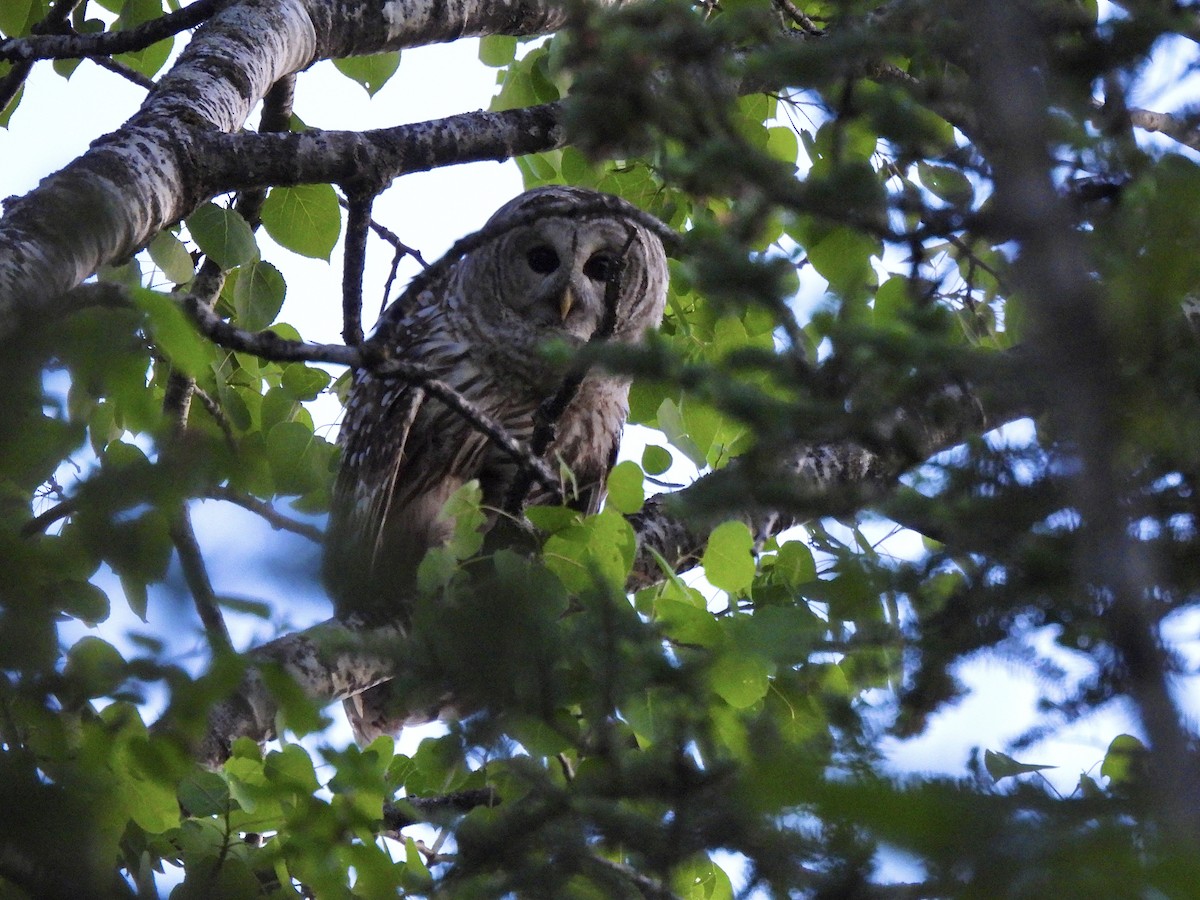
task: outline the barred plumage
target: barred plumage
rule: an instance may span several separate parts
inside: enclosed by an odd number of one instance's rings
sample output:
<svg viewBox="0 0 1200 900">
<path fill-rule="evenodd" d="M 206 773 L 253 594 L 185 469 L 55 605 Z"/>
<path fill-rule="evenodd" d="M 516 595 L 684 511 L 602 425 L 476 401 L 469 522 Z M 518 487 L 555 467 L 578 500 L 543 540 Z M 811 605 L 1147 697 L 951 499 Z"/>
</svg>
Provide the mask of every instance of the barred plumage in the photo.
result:
<svg viewBox="0 0 1200 900">
<path fill-rule="evenodd" d="M 668 276 L 662 243 L 647 228 L 611 209 L 611 197 L 576 188 L 550 187 L 526 192 L 497 211 L 481 232 L 487 239 L 414 296 L 407 293 L 383 312 L 374 337 L 398 358 L 421 364 L 523 442 L 530 441 L 536 408 L 560 388 L 564 374 L 547 365 L 539 349 L 553 338 L 578 346 L 597 338 L 633 343 L 661 320 Z M 422 555 L 448 538 L 452 526 L 438 517 L 447 498 L 467 481 L 479 478 L 485 506 L 501 507 L 514 479 L 515 464 L 472 424 L 417 386 L 360 372 L 355 375 L 339 440 L 343 452 L 327 537 L 325 573 L 339 616 L 355 613 L 371 617 L 403 615 Z M 567 464 L 575 490 L 566 501 L 589 512 L 598 508 L 627 413 L 628 382 L 618 377 L 590 372 L 559 419 L 546 458 Z M 388 709 L 386 684 L 346 701 L 347 712 L 360 742 L 395 730 L 414 717 Z M 529 496 L 533 503 L 547 493 L 535 485 Z"/>
</svg>

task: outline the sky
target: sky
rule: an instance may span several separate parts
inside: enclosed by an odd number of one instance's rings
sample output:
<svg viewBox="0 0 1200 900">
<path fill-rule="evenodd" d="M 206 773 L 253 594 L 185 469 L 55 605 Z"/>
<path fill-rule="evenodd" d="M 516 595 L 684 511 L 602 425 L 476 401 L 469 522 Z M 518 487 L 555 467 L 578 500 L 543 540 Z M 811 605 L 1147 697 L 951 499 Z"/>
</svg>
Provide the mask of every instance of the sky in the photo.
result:
<svg viewBox="0 0 1200 900">
<path fill-rule="evenodd" d="M 254 645 L 286 629 L 324 620 L 332 611 L 316 579 L 317 550 L 299 537 L 272 531 L 250 514 L 224 503 L 198 503 L 194 523 L 218 593 L 269 601 L 274 611 L 270 622 L 234 615 L 232 624 L 239 647 Z M 404 52 L 399 71 L 373 100 L 326 62 L 299 76 L 295 112 L 311 127 L 363 129 L 419 121 L 486 107 L 495 89 L 495 71 L 477 63 L 475 40 Z M 9 131 L 0 130 L 0 197 L 25 193 L 42 177 L 82 153 L 91 140 L 117 127 L 138 107 L 142 90 L 85 62 L 68 83 L 44 65 L 37 66 Z M 972 690 L 961 704 L 933 717 L 929 729 L 917 740 L 887 742 L 886 749 L 897 770 L 960 773 L 974 748 L 1002 750 L 1036 720 L 1035 704 L 1040 692 L 1056 690 L 1022 667 L 986 654 L 965 662 L 957 672 Z M 458 237 L 478 228 L 492 211 L 521 190 L 521 179 L 513 162 L 472 164 L 403 177 L 377 200 L 374 217 L 432 262 Z M 336 341 L 340 332 L 340 242 L 329 265 L 274 248 L 266 234 L 259 235 L 265 257 L 276 262 L 290 281 L 283 317 L 311 340 Z M 1132 728 L 1125 710 L 1114 706 L 1017 755 L 1024 761 L 1058 765 L 1048 777 L 1060 791 L 1070 792 L 1082 771 L 1097 767 L 1112 736 Z M 182 623 L 167 634 L 172 651 L 195 668 L 204 666 L 204 639 L 190 612 L 177 571 L 167 589 L 152 596 L 150 625 L 142 625 L 117 603 L 102 636 L 128 648 L 123 636 L 130 629 L 164 637 L 163 618 Z M 1150 74 L 1135 103 L 1169 110 L 1197 91 L 1186 64 L 1171 55 Z M 368 321 L 377 308 L 392 254 L 374 238 L 369 246 L 364 314 Z M 313 417 L 333 440 L 339 411 L 335 401 L 319 403 Z M 648 433 L 631 434 L 621 455 L 637 459 Z M 903 556 L 913 552 L 910 534 L 886 548 Z M 1197 634 L 1194 620 L 1173 623 L 1182 639 Z M 401 748 L 409 753 L 422 733 L 406 732 Z M 1199 691 L 1187 690 L 1189 707 L 1200 713 Z M 341 742 L 350 738 L 340 719 L 331 739 Z M 1039 649 L 1051 653 L 1049 633 L 1035 637 Z M 100 578 L 118 599 L 120 595 L 112 575 Z M 401 269 L 401 284 L 417 270 L 410 261 Z M 81 625 L 66 629 L 65 640 L 84 632 Z M 694 473 L 676 470 L 667 477 L 684 480 Z M 1058 659 L 1069 670 L 1078 663 L 1059 653 Z"/>
</svg>

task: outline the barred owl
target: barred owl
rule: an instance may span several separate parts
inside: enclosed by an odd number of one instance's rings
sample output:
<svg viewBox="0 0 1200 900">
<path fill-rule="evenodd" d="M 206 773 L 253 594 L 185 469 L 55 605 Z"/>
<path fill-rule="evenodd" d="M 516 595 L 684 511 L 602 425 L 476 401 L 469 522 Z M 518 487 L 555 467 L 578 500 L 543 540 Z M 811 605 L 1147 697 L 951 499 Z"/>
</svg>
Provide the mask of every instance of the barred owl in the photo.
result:
<svg viewBox="0 0 1200 900">
<path fill-rule="evenodd" d="M 565 373 L 548 365 L 540 349 L 554 339 L 576 348 L 595 338 L 633 344 L 661 321 L 668 273 L 662 241 L 643 225 L 622 214 L 615 198 L 576 188 L 548 187 L 527 191 L 499 209 L 482 229 L 485 240 L 415 294 L 412 289 L 384 311 L 373 338 L 397 358 L 421 364 L 525 444 L 531 439 L 537 407 L 559 391 Z M 339 617 L 405 618 L 405 605 L 411 602 L 417 566 L 426 551 L 447 541 L 453 526 L 439 515 L 447 499 L 468 480 L 479 479 L 485 509 L 501 509 L 518 471 L 513 461 L 473 424 L 416 385 L 359 371 L 355 375 L 340 436 L 342 462 L 334 493 L 325 554 L 325 574 Z M 628 380 L 595 370 L 588 372 L 558 420 L 545 459 L 565 465 L 571 474 L 562 494 L 568 504 L 588 513 L 599 507 L 628 409 Z M 346 710 L 358 740 L 364 742 L 422 718 L 420 714 L 401 715 L 389 708 L 386 683 L 346 701 Z M 533 483 L 529 502 L 545 499 L 547 491 Z"/>
</svg>

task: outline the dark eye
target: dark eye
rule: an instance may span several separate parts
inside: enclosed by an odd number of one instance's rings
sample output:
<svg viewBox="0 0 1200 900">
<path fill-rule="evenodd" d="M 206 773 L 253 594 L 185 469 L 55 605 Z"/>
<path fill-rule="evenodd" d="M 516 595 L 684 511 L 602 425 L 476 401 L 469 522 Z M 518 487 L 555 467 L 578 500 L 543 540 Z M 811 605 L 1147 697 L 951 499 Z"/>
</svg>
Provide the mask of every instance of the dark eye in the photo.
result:
<svg viewBox="0 0 1200 900">
<path fill-rule="evenodd" d="M 529 250 L 527 254 L 527 262 L 531 269 L 537 274 L 548 274 L 556 270 L 560 263 L 558 255 L 550 246 L 540 245 Z"/>
<path fill-rule="evenodd" d="M 590 279 L 599 282 L 607 282 L 612 276 L 616 267 L 616 259 L 610 254 L 601 252 L 593 255 L 586 261 L 583 267 L 583 274 Z"/>
</svg>

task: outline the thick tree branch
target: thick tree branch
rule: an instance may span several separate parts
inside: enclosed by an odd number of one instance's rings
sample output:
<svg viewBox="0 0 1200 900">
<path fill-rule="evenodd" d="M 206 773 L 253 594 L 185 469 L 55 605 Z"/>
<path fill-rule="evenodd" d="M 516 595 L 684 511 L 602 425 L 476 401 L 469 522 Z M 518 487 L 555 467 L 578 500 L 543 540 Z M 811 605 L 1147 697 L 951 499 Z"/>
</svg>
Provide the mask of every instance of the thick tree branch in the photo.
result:
<svg viewBox="0 0 1200 900">
<path fill-rule="evenodd" d="M 0 227 L 0 340 L 20 329 L 24 321 L 43 318 L 62 296 L 106 263 L 129 257 L 164 227 L 183 218 L 208 198 L 234 187 L 263 187 L 210 169 L 213 134 L 238 132 L 251 110 L 276 82 L 319 59 L 402 48 L 479 34 L 536 34 L 556 29 L 566 22 L 565 7 L 552 2 L 530 3 L 525 0 L 470 0 L 457 4 L 422 4 L 412 0 L 284 0 L 268 3 L 229 0 L 204 23 L 140 109 L 122 128 L 94 143 L 91 149 L 24 197 L 8 201 Z M 492 156 L 522 151 L 529 139 L 511 135 L 505 143 L 489 142 Z M 553 130 L 542 110 L 542 131 Z M 199 3 L 185 9 L 206 11 Z"/>
<path fill-rule="evenodd" d="M 305 695 L 324 703 L 345 699 L 393 677 L 403 650 L 405 637 L 396 626 L 365 627 L 360 624 L 328 620 L 303 632 L 286 635 L 246 654 L 247 669 L 240 687 L 231 697 L 215 706 L 210 714 L 208 732 L 193 749 L 197 758 L 203 765 L 218 766 L 228 758 L 233 741 L 241 736 L 260 742 L 276 736 L 276 718 L 279 707 L 262 674 L 262 668 L 282 670 Z M 385 652 L 371 652 L 373 648 L 386 648 Z M 169 718 L 157 727 L 168 727 Z"/>
<path fill-rule="evenodd" d="M 219 191 L 276 185 L 287 186 L 305 183 L 351 183 L 367 175 L 383 185 L 402 175 L 459 163 L 506 159 L 560 147 L 565 138 L 560 126 L 561 102 L 497 112 L 476 111 L 430 121 L 361 132 L 311 130 L 287 134 L 211 134 L 198 137 L 197 151 L 203 156 L 210 181 Z"/>
<path fill-rule="evenodd" d="M 1130 108 L 1128 112 L 1132 125 L 1146 131 L 1160 133 L 1200 153 L 1200 129 L 1195 120 L 1190 121 L 1175 115 L 1138 108 Z"/>
</svg>

